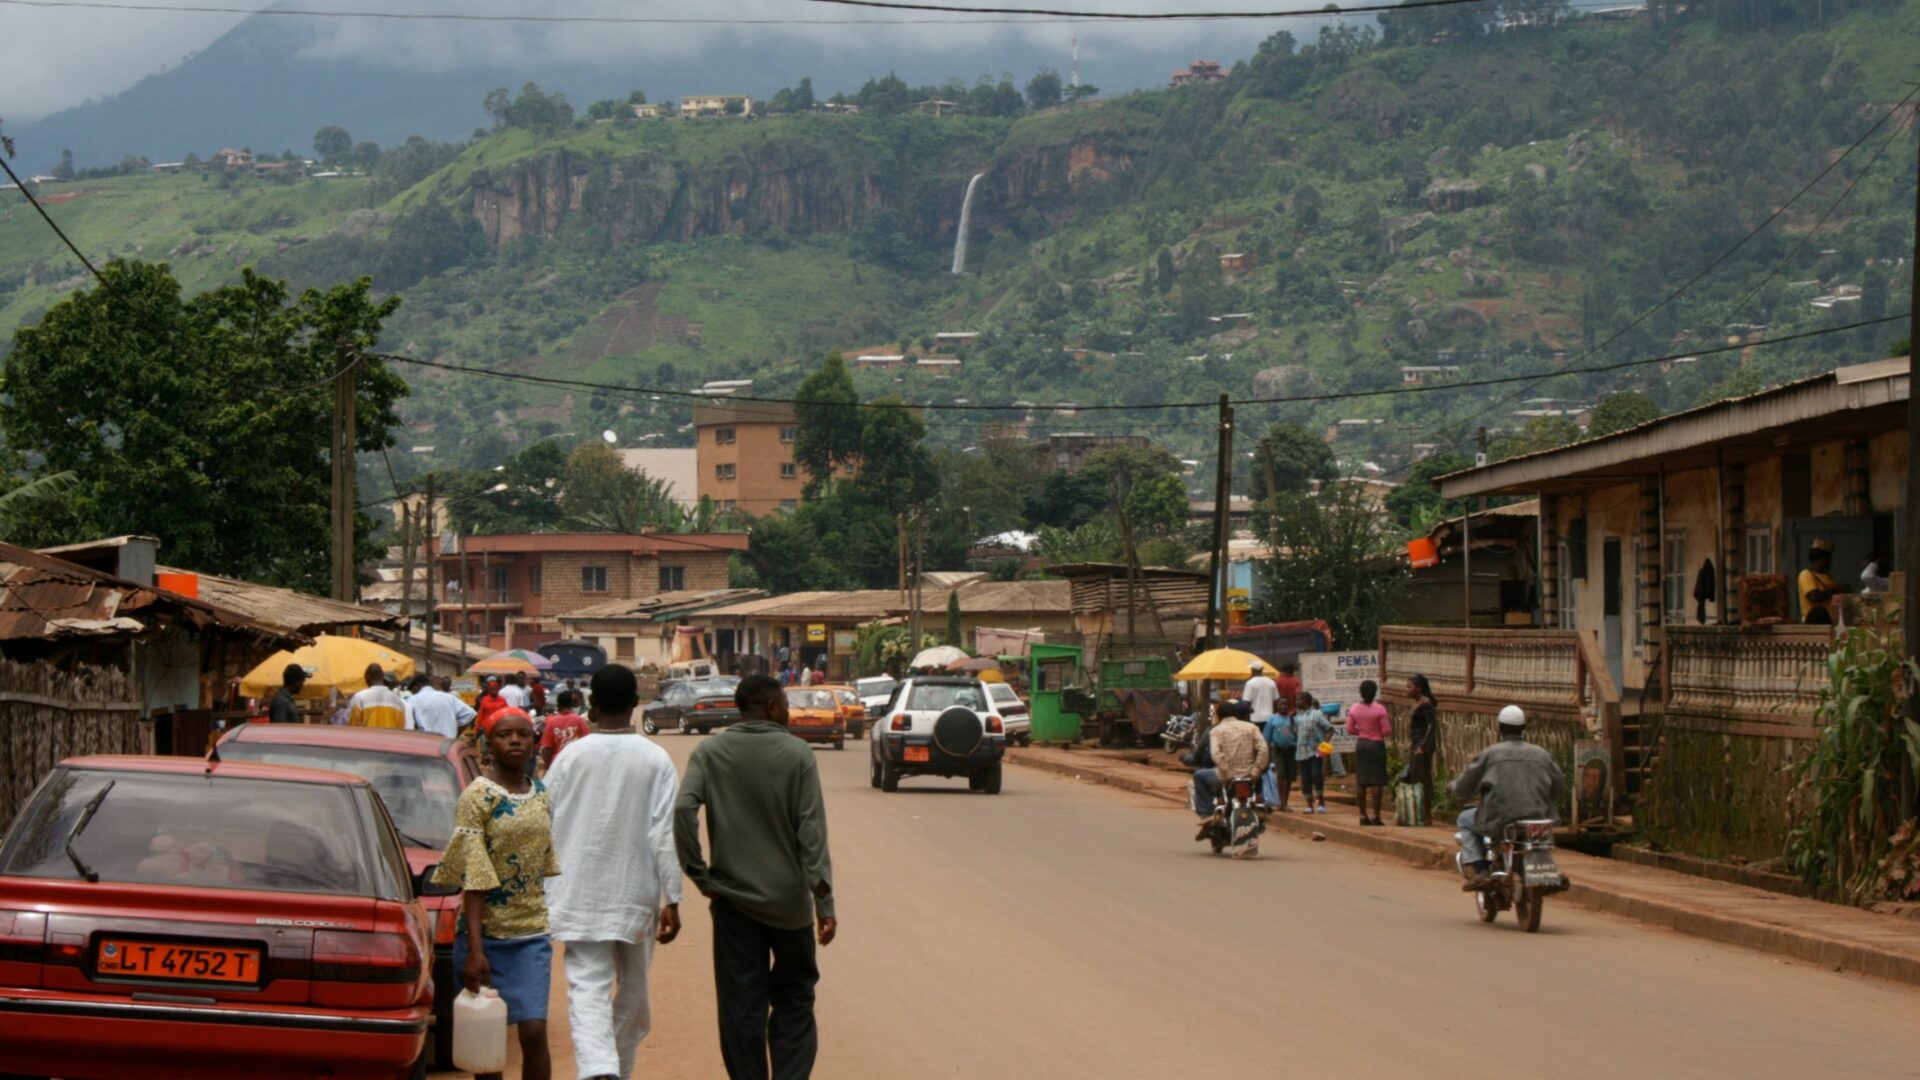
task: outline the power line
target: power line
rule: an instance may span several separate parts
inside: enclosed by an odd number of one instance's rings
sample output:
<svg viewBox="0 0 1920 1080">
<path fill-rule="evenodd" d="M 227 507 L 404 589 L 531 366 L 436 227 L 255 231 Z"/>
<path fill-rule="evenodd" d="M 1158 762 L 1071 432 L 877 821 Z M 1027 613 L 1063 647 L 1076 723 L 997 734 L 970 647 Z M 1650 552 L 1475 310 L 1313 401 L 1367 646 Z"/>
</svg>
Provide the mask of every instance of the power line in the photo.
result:
<svg viewBox="0 0 1920 1080">
<path fill-rule="evenodd" d="M 975 7 L 955 5 L 901 2 L 897 0 L 807 0 L 812 3 L 875 9 L 988 16 L 1021 16 L 1131 22 L 1209 21 L 1228 20 L 1264 20 L 1303 17 L 1324 17 L 1474 5 L 1489 6 L 1486 0 L 1409 0 L 1405 2 L 1340 5 L 1329 4 L 1317 9 L 1294 9 L 1259 11 L 1156 12 L 1091 12 L 1062 9 L 1012 7 Z"/>
<path fill-rule="evenodd" d="M 98 269 L 67 235 L 48 213 L 26 184 L 11 167 L 4 154 L 0 154 L 0 167 L 45 222 L 66 246 L 82 263 L 94 278 L 113 291 L 111 286 L 101 275 Z"/>
</svg>

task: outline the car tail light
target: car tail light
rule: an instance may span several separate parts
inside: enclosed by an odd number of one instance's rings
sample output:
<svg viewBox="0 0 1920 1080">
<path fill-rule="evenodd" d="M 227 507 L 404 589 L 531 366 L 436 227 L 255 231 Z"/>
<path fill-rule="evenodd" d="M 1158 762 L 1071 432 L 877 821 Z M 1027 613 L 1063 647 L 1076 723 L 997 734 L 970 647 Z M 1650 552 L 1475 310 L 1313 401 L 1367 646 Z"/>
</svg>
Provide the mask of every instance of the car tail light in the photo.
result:
<svg viewBox="0 0 1920 1080">
<path fill-rule="evenodd" d="M 990 733 L 998 734 L 1003 732 L 1003 723 L 1002 718 L 996 715 L 989 715 L 986 724 L 986 730 Z"/>
<path fill-rule="evenodd" d="M 371 933 L 323 930 L 315 933 L 313 943 L 312 976 L 313 980 L 370 983 L 408 983 L 418 978 L 422 964 L 422 958 L 412 938 L 402 933 Z"/>
<path fill-rule="evenodd" d="M 909 717 L 905 713 L 894 714 L 889 724 L 890 730 L 897 731 L 905 731 L 909 729 L 910 725 Z"/>
<path fill-rule="evenodd" d="M 41 961 L 46 928 L 46 917 L 45 913 L 0 910 L 0 962 L 15 962 L 36 963 Z"/>
<path fill-rule="evenodd" d="M 435 944 L 450 945 L 457 937 L 458 909 L 451 907 L 440 909 L 436 916 L 435 927 Z"/>
</svg>

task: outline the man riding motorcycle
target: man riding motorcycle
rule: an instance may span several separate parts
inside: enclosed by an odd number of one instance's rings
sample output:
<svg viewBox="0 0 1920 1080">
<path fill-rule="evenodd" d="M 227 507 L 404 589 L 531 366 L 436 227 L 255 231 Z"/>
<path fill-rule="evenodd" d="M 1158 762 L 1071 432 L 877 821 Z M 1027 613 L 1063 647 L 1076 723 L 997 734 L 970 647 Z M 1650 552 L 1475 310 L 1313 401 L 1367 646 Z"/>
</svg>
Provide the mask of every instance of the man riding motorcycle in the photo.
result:
<svg viewBox="0 0 1920 1080">
<path fill-rule="evenodd" d="M 1515 704 L 1502 708 L 1497 721 L 1501 740 L 1477 755 L 1447 789 L 1457 801 L 1479 800 L 1478 805 L 1462 812 L 1457 819 L 1457 838 L 1474 875 L 1462 889 L 1472 893 L 1490 884 L 1487 838 L 1499 836 L 1507 825 L 1524 820 L 1560 819 L 1557 810 L 1568 794 L 1565 776 L 1546 750 L 1525 741 L 1525 712 Z"/>
<path fill-rule="evenodd" d="M 1221 706 L 1219 720 L 1208 734 L 1204 754 L 1196 752 L 1194 759 L 1196 765 L 1211 765 L 1196 769 L 1193 775 L 1194 809 L 1204 820 L 1216 814 L 1223 781 L 1241 778 L 1259 778 L 1268 767 L 1270 751 L 1261 729 L 1250 722 L 1245 715 L 1251 710 L 1242 702 Z M 1205 839 L 1208 826 L 1204 821 L 1198 839 Z"/>
</svg>

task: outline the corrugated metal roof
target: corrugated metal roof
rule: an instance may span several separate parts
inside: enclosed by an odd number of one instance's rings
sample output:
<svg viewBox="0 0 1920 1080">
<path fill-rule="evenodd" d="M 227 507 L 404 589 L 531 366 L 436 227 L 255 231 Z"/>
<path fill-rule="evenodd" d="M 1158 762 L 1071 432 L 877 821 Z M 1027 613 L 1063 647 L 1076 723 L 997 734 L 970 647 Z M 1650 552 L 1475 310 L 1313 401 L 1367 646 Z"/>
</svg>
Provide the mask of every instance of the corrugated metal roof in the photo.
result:
<svg viewBox="0 0 1920 1080">
<path fill-rule="evenodd" d="M 962 615 L 1067 613 L 1071 606 L 1071 583 L 1065 580 L 999 581 L 970 582 L 956 590 Z M 922 611 L 944 611 L 948 602 L 948 590 L 927 590 L 922 599 Z M 909 610 L 908 605 L 896 604 L 893 610 L 897 613 Z"/>
<path fill-rule="evenodd" d="M 765 596 L 764 590 L 750 589 L 724 589 L 699 591 L 689 590 L 668 592 L 640 599 L 622 599 L 577 610 L 556 616 L 560 621 L 602 619 L 653 618 L 700 611 L 719 605 L 742 602 Z"/>
<path fill-rule="evenodd" d="M 377 609 L 296 592 L 292 590 L 202 573 L 198 574 L 200 597 L 208 602 L 248 616 L 262 623 L 305 634 L 314 634 L 354 626 L 381 626 L 397 628 L 405 621 L 402 617 Z M 161 566 L 165 572 L 194 573 Z M 416 587 L 423 593 L 424 583 L 416 581 Z"/>
<path fill-rule="evenodd" d="M 1843 368 L 1741 397 L 1696 407 L 1595 439 L 1520 456 L 1436 478 L 1435 485 L 1446 498 L 1568 489 L 1595 479 L 1624 480 L 1653 473 L 1677 455 L 1704 454 L 1714 448 L 1741 445 L 1755 453 L 1779 452 L 1775 437 L 1811 443 L 1846 438 L 1858 439 L 1904 426 L 1910 390 L 1910 358 L 1897 358 Z M 1844 418 L 1844 430 L 1834 426 Z"/>
<path fill-rule="evenodd" d="M 260 622 L 245 613 L 108 575 L 15 545 L 0 543 L 0 641 L 127 635 L 162 624 L 182 625 L 197 631 L 215 631 L 259 637 L 280 644 L 300 644 L 310 640 L 304 633 Z"/>
</svg>

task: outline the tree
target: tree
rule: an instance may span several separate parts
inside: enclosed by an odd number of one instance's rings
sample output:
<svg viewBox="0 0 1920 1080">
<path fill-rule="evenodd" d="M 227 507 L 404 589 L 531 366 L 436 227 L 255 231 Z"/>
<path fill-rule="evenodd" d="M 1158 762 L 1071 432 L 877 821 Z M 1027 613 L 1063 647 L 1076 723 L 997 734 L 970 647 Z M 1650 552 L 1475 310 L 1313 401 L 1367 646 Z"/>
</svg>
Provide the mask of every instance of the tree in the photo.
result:
<svg viewBox="0 0 1920 1080">
<path fill-rule="evenodd" d="M 1572 420 L 1558 416 L 1532 417 L 1518 432 L 1493 441 L 1489 448 L 1489 460 L 1494 461 L 1529 453 L 1561 447 L 1579 440 L 1581 431 Z"/>
<path fill-rule="evenodd" d="M 811 110 L 815 107 L 816 101 L 812 83 L 810 77 L 802 77 L 794 91 L 791 100 L 791 106 L 795 112 L 806 112 Z"/>
<path fill-rule="evenodd" d="M 1278 494 L 1305 494 L 1315 482 L 1331 481 L 1336 475 L 1336 464 L 1331 447 L 1316 433 L 1295 421 L 1282 421 L 1272 425 L 1254 446 L 1250 491 L 1253 500 L 1258 503 Z"/>
<path fill-rule="evenodd" d="M 361 171 L 370 173 L 376 168 L 381 156 L 381 150 L 377 143 L 370 141 L 362 141 L 355 146 L 353 152 L 354 162 Z"/>
<path fill-rule="evenodd" d="M 1081 84 L 1070 87 L 1066 92 L 1066 100 L 1073 103 L 1097 96 L 1099 92 L 1099 88 L 1090 84 Z"/>
<path fill-rule="evenodd" d="M 1338 485 L 1314 495 L 1291 493 L 1276 495 L 1260 532 L 1271 555 L 1255 567 L 1265 592 L 1253 615 L 1262 622 L 1314 618 L 1325 619 L 1342 648 L 1371 649 L 1377 641 L 1379 628 L 1390 621 L 1406 587 L 1406 577 L 1391 560 L 1394 539 L 1371 500 L 1355 485 Z"/>
<path fill-rule="evenodd" d="M 1399 526 L 1423 533 L 1422 522 L 1429 527 L 1435 519 L 1457 516 L 1465 511 L 1465 503 L 1459 499 L 1444 500 L 1432 484 L 1436 477 L 1470 467 L 1471 462 L 1456 453 L 1445 451 L 1423 458 L 1413 466 L 1405 482 L 1388 493 L 1384 501 L 1387 510 Z"/>
<path fill-rule="evenodd" d="M 73 154 L 70 149 L 62 149 L 59 162 L 54 169 L 52 174 L 57 180 L 69 181 L 75 178 L 76 173 Z"/>
<path fill-rule="evenodd" d="M 443 482 L 448 513 L 457 533 L 476 534 L 530 533 L 552 531 L 561 527 L 563 516 L 560 494 L 569 455 L 555 438 L 541 440 L 508 457 L 497 470 L 481 469 L 448 477 Z"/>
<path fill-rule="evenodd" d="M 495 131 L 503 130 L 509 126 L 509 116 L 512 104 L 512 96 L 505 86 L 490 90 L 483 100 L 483 108 L 491 119 Z"/>
<path fill-rule="evenodd" d="M 866 409 L 860 433 L 858 486 L 864 498 L 892 513 L 900 514 L 925 506 L 939 489 L 939 478 L 930 454 L 923 445 L 925 423 L 916 412 L 898 399 L 876 402 Z"/>
<path fill-rule="evenodd" d="M 400 424 L 394 408 L 408 388 L 375 354 L 383 322 L 398 307 L 399 299 L 373 300 L 370 279 L 292 297 L 284 283 L 243 270 L 240 281 L 185 299 L 179 283 L 164 265 L 114 260 L 102 268 L 104 286 L 70 294 L 34 325 L 18 329 L 4 363 L 0 418 L 7 446 L 35 459 L 37 475 L 71 471 L 77 486 L 63 497 L 59 520 L 29 523 L 15 538 L 37 546 L 133 532 L 157 536 L 176 566 L 323 592 L 329 577 L 329 491 L 327 459 L 334 376 L 349 359 L 355 366 L 357 445 L 363 453 L 383 450 Z M 357 549 L 371 558 L 374 520 L 362 514 L 356 530 Z"/>
<path fill-rule="evenodd" d="M 798 427 L 794 448 L 794 460 L 807 475 L 806 497 L 812 499 L 822 492 L 837 472 L 843 470 L 858 458 L 864 421 L 860 415 L 859 398 L 842 356 L 836 352 L 828 355 L 818 369 L 800 384 L 794 407 Z"/>
<path fill-rule="evenodd" d="M 664 481 L 628 468 L 614 449 L 598 441 L 583 444 L 567 458 L 561 485 L 560 504 L 567 526 L 588 531 L 633 534 L 649 531 L 681 531 L 686 517 L 684 510 L 674 501 L 670 486 Z"/>
<path fill-rule="evenodd" d="M 643 105 L 648 103 L 647 97 L 644 91 L 640 89 L 635 89 L 629 95 L 627 102 L 630 105 Z"/>
<path fill-rule="evenodd" d="M 324 163 L 331 165 L 339 164 L 346 160 L 351 153 L 353 142 L 350 135 L 343 127 L 336 125 L 327 125 L 318 129 L 313 139 L 313 148 L 318 158 Z"/>
<path fill-rule="evenodd" d="M 379 248 L 378 279 L 383 289 L 398 291 L 462 263 L 484 242 L 471 217 L 457 217 L 439 200 L 429 199 L 396 217 L 386 244 Z"/>
<path fill-rule="evenodd" d="M 942 644 L 958 648 L 962 645 L 963 639 L 962 614 L 957 590 L 949 592 L 947 602 L 945 632 Z"/>
<path fill-rule="evenodd" d="M 1622 391 L 1607 396 L 1596 406 L 1587 434 L 1589 438 L 1598 437 L 1627 429 L 1658 418 L 1662 415 L 1659 405 L 1646 394 L 1633 391 Z"/>
<path fill-rule="evenodd" d="M 1062 100 L 1062 83 L 1058 71 L 1044 67 L 1026 84 L 1025 95 L 1029 108 L 1042 109 L 1059 105 Z"/>
</svg>

